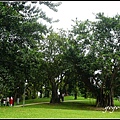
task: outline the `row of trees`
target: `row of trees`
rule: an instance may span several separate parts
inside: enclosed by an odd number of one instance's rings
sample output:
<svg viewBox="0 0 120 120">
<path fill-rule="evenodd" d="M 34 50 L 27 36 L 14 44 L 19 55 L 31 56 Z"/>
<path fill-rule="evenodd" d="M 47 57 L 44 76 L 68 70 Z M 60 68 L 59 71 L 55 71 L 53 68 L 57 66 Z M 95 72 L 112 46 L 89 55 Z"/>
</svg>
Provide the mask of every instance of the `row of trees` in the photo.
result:
<svg viewBox="0 0 120 120">
<path fill-rule="evenodd" d="M 86 95 L 87 91 L 91 93 L 92 97 L 96 98 L 96 106 L 114 106 L 113 98 L 119 94 L 120 88 L 120 23 L 120 16 L 116 15 L 113 17 L 107 17 L 102 13 L 96 14 L 96 21 L 92 21 L 86 20 L 85 21 L 73 20 L 73 26 L 71 30 L 66 31 L 62 29 L 59 29 L 59 32 L 55 32 L 52 28 L 48 28 L 47 26 L 37 22 L 38 18 L 42 18 L 50 23 L 54 21 L 47 17 L 45 13 L 40 9 L 40 5 L 43 4 L 47 6 L 52 10 L 57 11 L 56 7 L 57 7 L 62 3 L 55 3 L 47 1 L 42 1 L 38 2 L 32 2 L 28 4 L 30 2 L 1 2 L 0 5 L 0 52 L 1 56 L 0 63 L 0 81 L 1 83 L 0 88 L 1 94 L 11 95 L 16 98 L 18 96 L 22 98 L 24 86 L 26 79 L 28 80 L 27 91 L 28 97 L 36 96 L 37 91 L 43 92 L 43 86 L 45 89 L 45 97 L 50 97 L 50 92 L 52 93 L 50 102 L 55 103 L 59 102 L 58 93 L 58 88 L 61 94 L 64 93 L 71 93 L 73 90 L 76 100 L 79 91 Z M 37 8 L 36 4 L 39 4 L 39 7 Z"/>
</svg>

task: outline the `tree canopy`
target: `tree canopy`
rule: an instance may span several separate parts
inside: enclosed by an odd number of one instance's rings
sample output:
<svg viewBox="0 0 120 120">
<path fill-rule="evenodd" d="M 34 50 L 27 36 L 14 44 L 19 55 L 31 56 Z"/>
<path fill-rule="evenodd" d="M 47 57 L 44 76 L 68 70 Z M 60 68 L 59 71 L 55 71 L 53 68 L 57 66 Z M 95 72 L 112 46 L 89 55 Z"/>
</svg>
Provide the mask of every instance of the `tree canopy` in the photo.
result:
<svg viewBox="0 0 120 120">
<path fill-rule="evenodd" d="M 15 98 L 19 97 L 22 99 L 25 81 L 28 80 L 27 91 L 27 98 L 35 98 L 38 91 L 42 94 L 44 93 L 44 97 L 51 97 L 50 103 L 59 103 L 62 93 L 69 94 L 74 93 L 75 99 L 77 99 L 78 93 L 84 94 L 85 97 L 88 91 L 92 97 L 96 98 L 96 106 L 114 106 L 113 98 L 117 96 L 119 92 L 120 88 L 120 34 L 120 17 L 118 14 L 112 17 L 105 16 L 104 13 L 100 13 L 96 14 L 96 21 L 84 20 L 86 21 L 77 20 L 73 20 L 73 26 L 70 30 L 66 31 L 62 29 L 59 29 L 59 32 L 55 32 L 53 28 L 49 28 L 45 25 L 38 22 L 38 19 L 43 19 L 50 23 L 55 21 L 51 18 L 47 17 L 47 14 L 42 10 L 40 6 L 43 5 L 47 6 L 50 9 L 57 12 L 57 7 L 61 5 L 61 2 L 55 3 L 48 1 L 39 1 L 35 2 L 27 1 L 18 1 L 14 2 L 10 1 L 8 2 L 0 2 L 0 57 L 1 55 L 0 64 L 0 94 L 6 96 L 14 96 Z M 60 96 L 58 95 L 58 91 L 60 92 Z"/>
</svg>

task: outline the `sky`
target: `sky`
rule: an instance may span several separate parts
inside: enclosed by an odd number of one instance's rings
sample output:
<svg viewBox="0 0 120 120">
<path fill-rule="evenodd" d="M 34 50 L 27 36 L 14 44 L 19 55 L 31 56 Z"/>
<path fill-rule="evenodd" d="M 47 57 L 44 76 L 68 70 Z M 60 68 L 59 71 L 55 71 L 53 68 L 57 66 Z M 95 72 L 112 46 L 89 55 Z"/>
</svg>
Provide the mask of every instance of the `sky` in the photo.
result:
<svg viewBox="0 0 120 120">
<path fill-rule="evenodd" d="M 58 8 L 57 6 L 58 12 L 54 12 L 45 6 L 43 6 L 43 11 L 45 11 L 47 16 L 53 18 L 53 20 L 59 19 L 60 21 L 57 23 L 53 23 L 52 25 L 55 30 L 57 30 L 57 28 L 62 28 L 66 30 L 71 28 L 72 23 L 73 25 L 72 18 L 74 21 L 77 17 L 78 20 L 82 20 L 83 21 L 87 19 L 92 20 L 90 21 L 94 21 L 95 19 L 95 15 L 93 15 L 100 12 L 104 12 L 105 16 L 113 17 L 114 16 L 117 14 L 120 14 L 120 1 L 52 1 L 55 2 L 62 2 L 62 3 Z M 50 25 L 49 23 L 48 26 Z"/>
</svg>

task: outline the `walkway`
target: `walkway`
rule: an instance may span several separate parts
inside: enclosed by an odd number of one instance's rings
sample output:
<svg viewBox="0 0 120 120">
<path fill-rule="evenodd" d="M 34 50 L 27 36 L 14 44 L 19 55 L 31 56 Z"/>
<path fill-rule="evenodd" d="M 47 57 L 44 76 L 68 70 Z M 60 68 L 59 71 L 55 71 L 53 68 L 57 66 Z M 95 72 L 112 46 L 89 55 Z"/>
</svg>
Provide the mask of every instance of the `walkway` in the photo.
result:
<svg viewBox="0 0 120 120">
<path fill-rule="evenodd" d="M 38 102 L 40 103 L 35 103 L 25 104 L 24 106 L 34 105 L 39 104 L 50 103 L 48 102 Z M 23 104 L 19 105 L 15 105 L 14 107 L 23 107 Z"/>
<path fill-rule="evenodd" d="M 24 106 L 34 105 L 39 104 L 49 103 L 51 102 L 38 102 L 40 103 L 35 103 L 25 104 Z M 72 102 L 81 101 L 83 100 L 66 100 L 63 102 Z M 15 105 L 14 107 L 23 107 L 23 104 L 19 105 Z"/>
</svg>

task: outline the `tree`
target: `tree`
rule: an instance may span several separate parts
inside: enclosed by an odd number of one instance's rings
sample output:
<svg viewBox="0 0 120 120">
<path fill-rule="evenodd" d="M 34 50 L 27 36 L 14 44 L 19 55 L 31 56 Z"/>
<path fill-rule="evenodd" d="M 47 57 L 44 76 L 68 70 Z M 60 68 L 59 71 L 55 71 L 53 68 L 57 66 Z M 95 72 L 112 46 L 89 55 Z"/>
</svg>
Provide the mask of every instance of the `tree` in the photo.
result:
<svg viewBox="0 0 120 120">
<path fill-rule="evenodd" d="M 97 98 L 96 106 L 103 106 L 101 107 L 108 106 L 114 106 L 114 104 L 113 100 L 114 94 L 113 94 L 115 86 L 118 85 L 115 83 L 119 83 L 118 73 L 119 73 L 119 45 L 119 19 L 119 15 L 116 15 L 116 16 L 112 18 L 108 17 L 105 17 L 104 14 L 97 14 L 96 18 L 100 20 L 93 22 L 87 20 L 83 22 L 77 20 L 73 22 L 75 22 L 75 26 L 73 26 L 73 30 L 71 32 L 72 37 L 72 42 L 69 41 L 69 44 L 71 44 L 71 46 L 69 50 L 66 55 L 67 59 L 74 65 L 78 73 L 80 78 L 84 83 L 87 87 Z M 97 71 L 101 71 L 99 72 L 96 74 Z"/>
<path fill-rule="evenodd" d="M 96 18 L 100 20 L 97 22 L 96 23 L 94 29 L 95 32 L 93 33 L 94 37 L 94 41 L 96 42 L 97 48 L 96 52 L 98 53 L 98 59 L 96 59 L 100 62 L 98 63 L 100 67 L 99 70 L 101 70 L 100 81 L 101 79 L 101 87 L 100 85 L 101 91 L 97 99 L 97 106 L 114 106 L 114 100 L 113 102 L 114 93 L 114 89 L 119 82 L 119 77 L 118 79 L 120 67 L 120 60 L 119 53 L 120 49 L 119 46 L 119 42 L 120 30 L 119 32 L 120 24 L 120 16 L 118 15 L 115 16 L 111 18 L 109 17 L 105 17 L 103 13 L 100 13 L 96 15 Z M 97 41 L 98 40 L 100 41 Z"/>
<path fill-rule="evenodd" d="M 51 33 L 47 36 L 46 41 L 45 39 L 43 44 L 43 42 L 41 43 L 43 47 L 42 48 L 42 52 L 44 55 L 44 59 L 46 63 L 46 67 L 45 71 L 46 70 L 47 79 L 48 81 L 46 82 L 50 83 L 52 94 L 51 101 L 49 102 L 54 103 L 60 102 L 59 101 L 58 95 L 57 90 L 58 92 L 59 78 L 58 80 L 60 73 L 61 75 L 62 70 L 61 61 L 61 55 L 58 43 L 60 43 L 57 41 L 60 41 L 60 38 L 58 34 L 53 32 L 52 30 Z"/>
<path fill-rule="evenodd" d="M 7 83 L 8 81 L 9 80 L 13 80 L 11 81 L 13 82 L 9 81 L 12 83 L 11 88 L 17 88 L 18 84 L 19 85 L 21 90 L 20 90 L 22 95 L 23 91 L 23 85 L 25 80 L 30 78 L 30 76 L 34 76 L 29 74 L 30 68 L 31 67 L 29 66 L 34 67 L 35 63 L 33 66 L 34 61 L 36 61 L 36 57 L 38 57 L 36 54 L 35 58 L 33 53 L 35 53 L 39 51 L 39 41 L 44 38 L 44 36 L 48 31 L 46 26 L 41 24 L 37 22 L 38 18 L 41 18 L 46 20 L 50 22 L 52 22 L 52 20 L 47 17 L 45 13 L 40 8 L 36 6 L 36 2 L 31 2 L 28 4 L 29 2 L 13 2 L 9 1 L 11 2 L 1 2 L 0 5 L 1 11 L 0 9 L 1 14 L 0 19 L 0 38 L 1 38 L 0 42 L 1 64 L 2 62 L 1 67 L 2 68 L 1 72 L 1 76 L 0 77 L 3 84 L 5 79 L 7 84 L 8 88 L 11 86 Z M 44 4 L 46 5 L 55 11 L 58 10 L 54 7 L 61 5 L 59 4 L 61 3 L 55 4 L 51 2 L 45 2 L 41 3 L 40 1 L 40 4 Z M 13 95 L 15 91 L 14 91 L 10 89 Z M 37 63 L 36 66 L 38 65 Z M 9 78 L 7 77 L 10 76 Z"/>
</svg>

